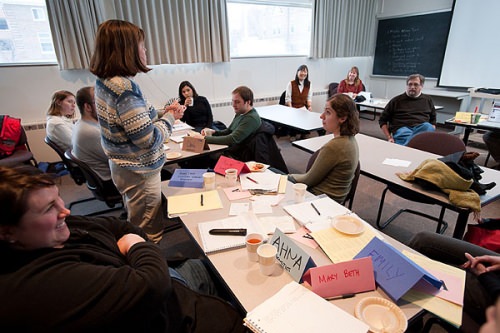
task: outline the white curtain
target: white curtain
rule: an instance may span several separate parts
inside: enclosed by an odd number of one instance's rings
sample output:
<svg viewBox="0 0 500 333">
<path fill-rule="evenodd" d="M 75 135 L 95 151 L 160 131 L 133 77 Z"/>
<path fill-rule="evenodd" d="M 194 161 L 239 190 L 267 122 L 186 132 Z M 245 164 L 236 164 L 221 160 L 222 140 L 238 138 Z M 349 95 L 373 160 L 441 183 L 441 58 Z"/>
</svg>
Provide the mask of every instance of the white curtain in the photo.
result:
<svg viewBox="0 0 500 333">
<path fill-rule="evenodd" d="M 46 4 L 53 40 L 56 55 L 61 69 L 81 69 L 88 68 L 93 50 L 95 37 L 99 23 L 103 21 L 103 11 L 101 6 L 104 1 L 96 0 L 46 0 Z"/>
<path fill-rule="evenodd" d="M 324 58 L 347 57 L 368 56 L 373 55 L 376 24 L 376 16 L 379 0 L 314 0 L 313 9 L 313 28 L 311 42 L 311 57 L 316 58 Z"/>
<path fill-rule="evenodd" d="M 225 0 L 114 0 L 116 18 L 129 21 L 141 27 L 146 32 L 146 43 L 149 64 L 170 64 L 208 62 L 208 63 L 230 61 L 228 26 Z"/>
</svg>

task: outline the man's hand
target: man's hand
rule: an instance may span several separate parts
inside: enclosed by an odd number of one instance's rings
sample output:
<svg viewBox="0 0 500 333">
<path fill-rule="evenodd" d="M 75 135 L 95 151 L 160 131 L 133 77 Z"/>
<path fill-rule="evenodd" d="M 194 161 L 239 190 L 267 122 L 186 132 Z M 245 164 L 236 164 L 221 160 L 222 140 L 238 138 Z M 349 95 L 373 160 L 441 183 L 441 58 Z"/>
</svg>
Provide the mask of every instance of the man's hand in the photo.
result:
<svg viewBox="0 0 500 333">
<path fill-rule="evenodd" d="M 469 260 L 462 265 L 463 268 L 468 269 L 472 272 L 477 276 L 484 273 L 493 271 L 500 270 L 500 256 L 482 255 L 484 256 L 474 257 L 468 253 L 465 253 L 465 257 Z"/>
<path fill-rule="evenodd" d="M 202 135 L 205 136 L 212 136 L 215 132 L 215 130 L 208 128 L 204 128 L 201 132 Z"/>
</svg>

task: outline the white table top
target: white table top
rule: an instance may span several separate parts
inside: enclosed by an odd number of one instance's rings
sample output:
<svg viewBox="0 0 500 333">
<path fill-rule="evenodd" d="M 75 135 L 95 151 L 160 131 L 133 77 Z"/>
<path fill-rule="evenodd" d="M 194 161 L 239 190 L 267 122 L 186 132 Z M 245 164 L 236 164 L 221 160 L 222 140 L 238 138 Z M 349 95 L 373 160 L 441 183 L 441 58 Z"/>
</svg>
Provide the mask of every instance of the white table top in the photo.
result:
<svg viewBox="0 0 500 333">
<path fill-rule="evenodd" d="M 451 205 L 446 194 L 436 191 L 431 191 L 425 190 L 416 184 L 404 181 L 395 174 L 398 172 L 410 172 L 420 165 L 420 163 L 427 159 L 441 157 L 437 155 L 416 149 L 391 143 L 387 141 L 361 134 L 357 134 L 356 139 L 358 143 L 360 164 L 362 173 L 381 182 L 389 184 L 395 184 L 425 195 L 447 205 Z M 500 188 L 499 183 L 500 175 L 500 171 L 484 167 L 480 167 L 485 171 L 482 175 L 481 183 L 487 184 L 494 181 L 497 182 L 497 186 L 480 196 L 481 206 L 488 204 L 500 198 Z M 293 142 L 294 146 L 312 153 L 319 149 L 327 142 L 334 137 L 331 133 L 330 135 L 321 136 Z M 387 158 L 408 161 L 412 161 L 408 167 L 387 165 L 382 162 Z"/>
<path fill-rule="evenodd" d="M 227 149 L 228 145 L 209 144 L 209 150 L 205 150 L 200 153 L 191 152 L 182 150 L 182 143 L 176 143 L 169 139 L 165 144 L 169 148 L 164 152 L 167 154 L 171 152 L 179 152 L 182 154 L 181 157 L 173 159 L 168 159 L 168 155 L 166 160 L 165 165 L 177 163 L 194 157 L 199 155 L 203 155 L 218 151 L 222 151 Z M 173 132 L 171 136 L 180 136 L 185 135 L 190 131 L 186 129 L 187 130 L 181 130 Z"/>
<path fill-rule="evenodd" d="M 300 130 L 307 131 L 312 131 L 324 128 L 323 127 L 321 118 L 320 120 L 320 113 L 313 112 L 302 109 L 297 109 L 290 107 L 277 104 L 273 105 L 255 107 L 261 118 L 290 127 Z"/>
<path fill-rule="evenodd" d="M 292 280 L 291 276 L 278 265 L 272 276 L 265 276 L 260 273 L 258 263 L 248 261 L 245 247 L 209 254 L 207 256 L 246 311 L 250 311 L 269 297 L 275 293 Z M 226 185 L 223 176 L 217 175 L 216 182 L 223 205 L 223 209 L 186 214 L 180 217 L 196 241 L 202 246 L 197 226 L 199 222 L 211 221 L 228 217 L 230 202 L 222 190 Z M 353 298 L 330 301 L 354 316 L 355 305 L 363 298 L 369 296 L 374 296 L 388 298 L 381 289 L 370 292 L 358 294 Z M 313 259 L 318 266 L 332 263 L 321 249 L 313 249 L 303 244 L 299 244 Z M 191 193 L 199 191 L 201 189 L 168 187 L 168 182 L 162 182 L 162 191 L 167 196 Z M 281 206 L 293 203 L 293 189 L 288 182 L 286 196 L 279 205 L 273 208 L 273 215 L 287 215 Z M 411 318 L 421 311 L 421 308 L 411 303 L 401 302 L 400 306 L 407 318 Z M 396 247 L 401 249 L 408 247 L 384 234 L 383 238 Z M 232 202 L 248 202 L 247 198 Z"/>
<path fill-rule="evenodd" d="M 378 110 L 383 110 L 389 101 L 389 99 L 375 98 L 374 97 L 371 101 L 369 100 L 364 100 L 366 101 L 356 103 L 357 105 L 372 108 Z M 439 110 L 443 109 L 443 106 L 435 105 L 435 110 Z"/>
</svg>

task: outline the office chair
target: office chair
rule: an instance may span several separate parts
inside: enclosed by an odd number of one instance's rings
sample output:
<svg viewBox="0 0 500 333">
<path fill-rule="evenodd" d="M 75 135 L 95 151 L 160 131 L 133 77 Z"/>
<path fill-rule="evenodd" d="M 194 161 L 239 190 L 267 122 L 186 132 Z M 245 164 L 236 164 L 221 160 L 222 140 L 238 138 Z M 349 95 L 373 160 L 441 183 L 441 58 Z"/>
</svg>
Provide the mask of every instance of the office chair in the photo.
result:
<svg viewBox="0 0 500 333">
<path fill-rule="evenodd" d="M 355 171 L 354 177 L 351 183 L 350 189 L 347 195 L 344 200 L 343 199 L 342 205 L 347 206 L 351 210 L 352 208 L 354 197 L 359 179 L 360 175 L 360 163 L 359 160 Z M 308 161 L 306 168 L 306 173 L 311 168 L 318 155 L 320 151 L 320 149 L 317 150 L 317 151 L 312 154 Z"/>
<path fill-rule="evenodd" d="M 58 155 L 61 159 L 66 168 L 77 185 L 83 185 L 86 181 L 85 177 L 80 169 L 76 164 L 72 162 L 67 158 L 66 158 L 64 150 L 62 149 L 54 142 L 47 136 L 46 136 L 44 140 L 46 144 L 52 148 Z"/>
<path fill-rule="evenodd" d="M 388 185 L 383 191 L 377 215 L 376 225 L 381 230 L 386 227 L 401 214 L 405 212 L 414 214 L 438 222 L 436 232 L 442 234 L 449 225 L 443 220 L 446 208 L 441 205 L 441 210 L 438 218 L 422 212 L 410 209 L 401 209 L 384 222 L 380 223 L 385 198 L 387 190 L 407 200 L 427 204 L 436 204 L 424 195 L 406 190 L 396 186 Z M 461 139 L 453 135 L 442 132 L 425 132 L 419 134 L 412 138 L 408 144 L 409 147 L 444 156 L 462 151 L 466 151 L 465 145 Z"/>
<path fill-rule="evenodd" d="M 95 197 L 90 200 L 97 200 L 105 202 L 110 209 L 95 212 L 88 215 L 96 215 L 123 208 L 123 204 L 122 197 L 112 181 L 105 181 L 101 179 L 97 173 L 93 170 L 84 162 L 73 155 L 70 149 L 65 152 L 65 158 L 78 166 L 82 172 L 86 180 L 87 188 L 92 192 Z M 115 207 L 118 203 L 121 206 Z M 70 204 L 71 209 L 72 204 Z"/>
</svg>

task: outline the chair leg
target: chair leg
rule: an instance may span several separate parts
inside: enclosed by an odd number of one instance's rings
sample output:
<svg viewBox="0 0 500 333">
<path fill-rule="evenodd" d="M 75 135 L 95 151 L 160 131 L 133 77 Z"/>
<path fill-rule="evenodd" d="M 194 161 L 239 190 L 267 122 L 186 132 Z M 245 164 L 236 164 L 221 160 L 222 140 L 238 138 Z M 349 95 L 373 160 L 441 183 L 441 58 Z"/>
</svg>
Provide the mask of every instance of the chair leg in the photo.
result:
<svg viewBox="0 0 500 333">
<path fill-rule="evenodd" d="M 80 200 L 74 201 L 70 203 L 68 209 L 70 209 L 71 211 L 71 209 L 74 205 L 82 203 L 91 201 L 96 200 L 95 197 L 91 197 L 91 198 L 82 199 Z"/>
<path fill-rule="evenodd" d="M 389 188 L 387 187 L 386 187 L 383 192 L 382 195 L 378 210 L 376 224 L 378 228 L 379 229 L 381 230 L 387 226 L 388 224 L 387 222 L 381 225 L 380 222 L 381 217 L 384 203 L 386 194 Z"/>
<path fill-rule="evenodd" d="M 443 221 L 446 208 L 443 206 L 442 205 L 441 209 L 437 227 L 436 232 L 437 233 L 443 234 L 447 228 L 448 226 L 448 225 L 444 220 Z"/>
</svg>

